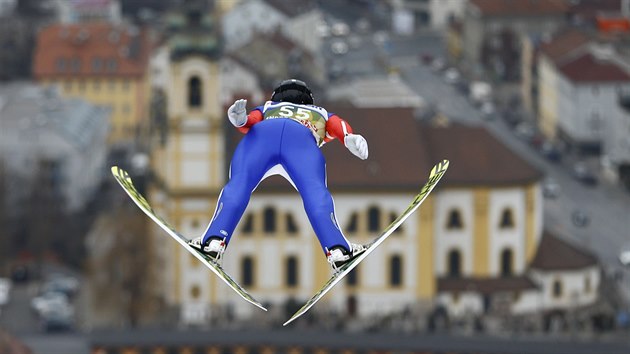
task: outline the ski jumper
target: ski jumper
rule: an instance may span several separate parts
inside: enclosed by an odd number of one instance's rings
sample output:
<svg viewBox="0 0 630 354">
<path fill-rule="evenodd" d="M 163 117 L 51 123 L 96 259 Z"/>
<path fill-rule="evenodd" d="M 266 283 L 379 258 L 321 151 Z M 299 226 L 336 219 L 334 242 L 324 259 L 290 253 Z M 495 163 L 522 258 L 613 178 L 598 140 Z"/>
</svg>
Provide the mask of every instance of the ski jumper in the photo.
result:
<svg viewBox="0 0 630 354">
<path fill-rule="evenodd" d="M 341 246 L 350 250 L 350 245 L 340 229 L 336 217 L 333 199 L 327 187 L 325 160 L 320 148 L 324 143 L 337 138 L 343 142 L 345 135 L 352 133 L 351 127 L 337 115 L 329 113 L 321 106 L 268 101 L 262 106 L 257 107 L 249 113 L 245 125 L 237 129 L 246 134 L 237 147 L 231 161 L 229 180 L 222 190 L 212 219 L 203 237 L 204 244 L 211 236 L 225 238 L 225 243 L 229 244 L 230 239 L 248 204 L 252 193 L 263 179 L 274 174 L 281 174 L 294 186 L 301 195 L 306 213 L 324 251 L 335 246 Z"/>
</svg>

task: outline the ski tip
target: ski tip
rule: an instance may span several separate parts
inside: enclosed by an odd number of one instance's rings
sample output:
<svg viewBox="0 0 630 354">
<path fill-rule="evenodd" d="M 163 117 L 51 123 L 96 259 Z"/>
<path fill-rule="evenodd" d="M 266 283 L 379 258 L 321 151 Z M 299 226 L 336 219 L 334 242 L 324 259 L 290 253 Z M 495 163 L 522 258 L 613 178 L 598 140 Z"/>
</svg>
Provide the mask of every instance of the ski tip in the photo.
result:
<svg viewBox="0 0 630 354">
<path fill-rule="evenodd" d="M 435 165 L 432 169 L 430 173 L 431 177 L 432 176 L 438 173 L 445 171 L 448 167 L 450 163 L 449 160 L 445 159 Z"/>
</svg>

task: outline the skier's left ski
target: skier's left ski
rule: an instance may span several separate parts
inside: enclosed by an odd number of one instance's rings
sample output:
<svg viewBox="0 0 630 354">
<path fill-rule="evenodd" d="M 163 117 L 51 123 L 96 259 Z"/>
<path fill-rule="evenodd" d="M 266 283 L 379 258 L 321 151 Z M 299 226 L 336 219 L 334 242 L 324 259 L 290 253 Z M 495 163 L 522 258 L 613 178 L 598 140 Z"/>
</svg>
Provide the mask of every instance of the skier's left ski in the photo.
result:
<svg viewBox="0 0 630 354">
<path fill-rule="evenodd" d="M 174 239 L 188 251 L 211 270 L 246 301 L 266 311 L 268 310 L 259 302 L 255 299 L 244 289 L 228 274 L 224 270 L 219 264 L 207 256 L 188 245 L 189 240 L 180 234 L 166 221 L 157 215 L 147 201 L 137 190 L 127 172 L 116 166 L 112 166 L 111 171 L 117 181 L 138 207 L 169 235 Z"/>
<path fill-rule="evenodd" d="M 314 295 L 288 320 L 283 324 L 285 326 L 305 313 L 342 279 L 395 231 L 422 203 L 437 184 L 448 168 L 449 164 L 449 160 L 443 160 L 434 166 L 431 171 L 428 180 L 422 187 L 420 191 L 411 202 L 405 211 L 384 230 L 379 236 L 366 246 L 367 250 L 362 254 L 344 265 L 334 273 L 326 283 L 322 286 L 318 292 Z"/>
</svg>

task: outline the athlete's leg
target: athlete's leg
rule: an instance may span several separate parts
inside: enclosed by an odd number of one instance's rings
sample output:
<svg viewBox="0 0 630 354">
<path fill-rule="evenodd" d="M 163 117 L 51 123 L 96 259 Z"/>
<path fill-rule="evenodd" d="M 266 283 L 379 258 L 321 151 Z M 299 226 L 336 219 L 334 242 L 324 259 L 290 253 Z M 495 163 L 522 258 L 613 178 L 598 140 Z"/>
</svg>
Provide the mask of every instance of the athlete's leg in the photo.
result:
<svg viewBox="0 0 630 354">
<path fill-rule="evenodd" d="M 230 177 L 228 182 L 222 190 L 212 219 L 203 236 L 204 243 L 212 236 L 223 238 L 228 243 L 249 202 L 252 193 L 259 183 L 267 170 L 277 163 L 281 130 L 277 122 L 265 121 L 253 126 L 238 145 L 232 158 L 230 169 Z"/>
<path fill-rule="evenodd" d="M 288 121 L 285 125 L 281 149 L 281 162 L 301 195 L 306 213 L 324 251 L 329 250 L 336 246 L 341 246 L 350 251 L 350 245 L 344 236 L 338 225 L 334 208 L 334 202 L 326 184 L 326 168 L 324 156 L 316 144 L 311 132 L 299 123 Z"/>
</svg>

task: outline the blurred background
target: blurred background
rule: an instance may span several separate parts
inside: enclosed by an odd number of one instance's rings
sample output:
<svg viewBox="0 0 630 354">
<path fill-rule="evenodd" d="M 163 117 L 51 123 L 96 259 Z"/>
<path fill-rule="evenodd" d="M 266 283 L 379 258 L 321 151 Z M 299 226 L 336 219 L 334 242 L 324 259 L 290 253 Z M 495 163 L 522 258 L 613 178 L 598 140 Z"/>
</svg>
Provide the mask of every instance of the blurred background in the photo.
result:
<svg viewBox="0 0 630 354">
<path fill-rule="evenodd" d="M 0 0 L 0 353 L 630 353 L 630 0 Z M 448 158 L 452 164 L 444 179 L 415 215 L 307 314 L 285 329 L 280 325 L 329 278 L 330 270 L 302 207 L 300 197 L 286 181 L 272 176 L 258 187 L 225 255 L 224 268 L 270 310 L 266 314 L 246 303 L 149 220 L 119 188 L 108 170 L 112 164 L 125 168 L 159 214 L 190 238 L 203 234 L 228 175 L 230 157 L 241 136 L 227 121 L 225 111 L 235 99 L 248 98 L 248 110 L 266 102 L 276 82 L 292 77 L 304 80 L 313 88 L 316 103 L 346 119 L 370 144 L 370 159 L 356 160 L 338 141 L 323 147 L 340 225 L 351 242 L 367 243 L 404 210 L 436 162 Z"/>
</svg>

